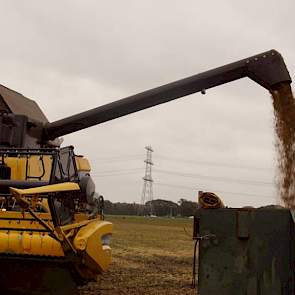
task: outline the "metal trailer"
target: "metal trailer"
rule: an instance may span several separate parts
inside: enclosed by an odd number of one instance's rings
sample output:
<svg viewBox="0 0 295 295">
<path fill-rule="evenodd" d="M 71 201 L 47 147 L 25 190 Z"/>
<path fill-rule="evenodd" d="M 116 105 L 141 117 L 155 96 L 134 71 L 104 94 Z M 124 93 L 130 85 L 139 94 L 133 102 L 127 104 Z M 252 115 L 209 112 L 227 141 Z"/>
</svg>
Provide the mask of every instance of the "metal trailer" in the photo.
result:
<svg viewBox="0 0 295 295">
<path fill-rule="evenodd" d="M 198 295 L 294 295 L 294 268 L 295 248 L 294 221 L 292 213 L 287 209 L 270 206 L 269 208 L 253 209 L 242 208 L 236 209 L 199 209 L 194 220 L 195 236 L 199 241 L 198 280 Z"/>
</svg>

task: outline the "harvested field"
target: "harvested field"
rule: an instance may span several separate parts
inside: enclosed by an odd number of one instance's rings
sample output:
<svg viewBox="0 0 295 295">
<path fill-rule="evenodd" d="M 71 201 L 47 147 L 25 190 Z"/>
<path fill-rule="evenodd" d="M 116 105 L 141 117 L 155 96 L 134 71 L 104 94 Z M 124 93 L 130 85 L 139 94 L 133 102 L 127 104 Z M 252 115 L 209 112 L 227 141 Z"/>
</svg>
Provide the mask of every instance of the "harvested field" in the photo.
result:
<svg viewBox="0 0 295 295">
<path fill-rule="evenodd" d="M 113 216 L 106 218 L 114 223 L 114 233 L 112 242 L 113 254 L 113 262 L 109 271 L 100 278 L 98 283 L 91 284 L 80 293 L 84 295 L 100 294 L 104 295 L 111 294 L 182 294 L 186 295 L 196 294 L 196 291 L 191 288 L 193 243 L 191 239 L 192 227 L 192 219 L 186 219 L 151 218 L 137 217 Z"/>
</svg>

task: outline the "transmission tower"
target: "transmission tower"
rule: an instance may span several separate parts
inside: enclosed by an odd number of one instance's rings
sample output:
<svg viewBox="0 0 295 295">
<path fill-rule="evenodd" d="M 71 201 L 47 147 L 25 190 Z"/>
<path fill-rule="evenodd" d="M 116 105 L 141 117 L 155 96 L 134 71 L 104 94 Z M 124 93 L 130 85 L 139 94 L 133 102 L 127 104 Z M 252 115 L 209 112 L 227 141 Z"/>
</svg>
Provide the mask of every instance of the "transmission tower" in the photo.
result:
<svg viewBox="0 0 295 295">
<path fill-rule="evenodd" d="M 153 188 L 152 169 L 153 164 L 152 159 L 152 154 L 153 150 L 151 146 L 146 146 L 145 148 L 147 152 L 146 153 L 146 158 L 144 162 L 146 163 L 145 168 L 145 175 L 143 178 L 144 182 L 143 184 L 143 188 L 141 200 L 141 204 L 144 205 L 146 202 L 154 200 L 153 199 Z M 150 214 L 152 214 L 152 208 L 149 208 Z"/>
</svg>

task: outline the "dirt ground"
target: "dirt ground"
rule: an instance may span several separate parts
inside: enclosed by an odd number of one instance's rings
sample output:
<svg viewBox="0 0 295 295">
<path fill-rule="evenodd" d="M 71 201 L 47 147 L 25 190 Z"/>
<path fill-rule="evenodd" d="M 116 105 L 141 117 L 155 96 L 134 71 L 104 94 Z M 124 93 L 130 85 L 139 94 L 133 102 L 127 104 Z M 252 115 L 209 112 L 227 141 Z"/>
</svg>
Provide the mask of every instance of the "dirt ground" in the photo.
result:
<svg viewBox="0 0 295 295">
<path fill-rule="evenodd" d="M 89 285 L 81 291 L 82 295 L 91 295 L 98 294 L 102 295 L 117 294 L 153 294 L 157 295 L 168 294 L 180 294 L 187 295 L 196 294 L 196 290 L 191 288 L 192 275 L 193 243 L 191 238 L 192 232 L 192 219 L 186 219 L 152 218 L 115 216 L 110 216 L 106 218 L 114 223 L 114 232 L 112 241 L 113 255 L 113 261 L 109 271 L 99 278 L 98 282 Z"/>
</svg>

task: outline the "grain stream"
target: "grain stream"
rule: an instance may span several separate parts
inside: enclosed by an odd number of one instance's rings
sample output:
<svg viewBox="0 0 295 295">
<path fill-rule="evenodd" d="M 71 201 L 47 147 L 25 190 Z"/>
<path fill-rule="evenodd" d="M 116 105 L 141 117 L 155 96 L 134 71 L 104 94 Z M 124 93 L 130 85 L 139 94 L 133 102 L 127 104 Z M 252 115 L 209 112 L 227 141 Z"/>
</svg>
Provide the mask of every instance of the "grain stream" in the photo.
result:
<svg viewBox="0 0 295 295">
<path fill-rule="evenodd" d="M 277 184 L 279 195 L 281 200 L 286 208 L 295 209 L 295 102 L 290 85 L 287 83 L 281 83 L 276 86 L 272 93 L 275 122 L 276 144 L 278 163 L 278 170 L 277 175 L 278 179 Z"/>
</svg>

